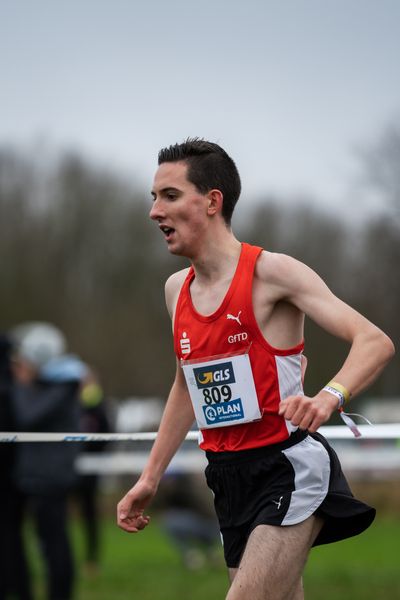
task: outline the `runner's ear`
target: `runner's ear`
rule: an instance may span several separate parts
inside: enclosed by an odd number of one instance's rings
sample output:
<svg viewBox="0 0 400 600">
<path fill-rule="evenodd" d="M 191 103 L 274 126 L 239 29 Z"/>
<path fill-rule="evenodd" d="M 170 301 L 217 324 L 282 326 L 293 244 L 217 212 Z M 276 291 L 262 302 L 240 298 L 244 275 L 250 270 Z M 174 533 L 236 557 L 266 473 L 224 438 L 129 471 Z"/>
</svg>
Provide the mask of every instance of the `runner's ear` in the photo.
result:
<svg viewBox="0 0 400 600">
<path fill-rule="evenodd" d="M 208 191 L 207 198 L 208 200 L 207 213 L 209 216 L 213 216 L 218 213 L 222 213 L 223 196 L 222 191 L 215 189 Z"/>
</svg>

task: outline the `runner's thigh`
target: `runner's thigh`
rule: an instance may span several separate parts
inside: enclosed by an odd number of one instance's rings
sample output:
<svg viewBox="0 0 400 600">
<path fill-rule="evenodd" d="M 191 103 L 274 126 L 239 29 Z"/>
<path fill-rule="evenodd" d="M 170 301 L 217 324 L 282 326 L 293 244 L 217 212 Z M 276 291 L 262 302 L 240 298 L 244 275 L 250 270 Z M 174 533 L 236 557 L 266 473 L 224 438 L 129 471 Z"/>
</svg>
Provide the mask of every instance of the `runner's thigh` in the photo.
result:
<svg viewBox="0 0 400 600">
<path fill-rule="evenodd" d="M 300 579 L 306 562 L 309 550 L 323 523 L 320 518 L 313 516 L 296 525 L 282 527 L 266 525 L 258 525 L 250 535 L 238 569 L 230 569 L 230 575 L 235 577 L 227 596 L 227 600 L 245 600 L 249 598 L 253 600 L 286 600 L 292 596 L 294 590 Z"/>
</svg>

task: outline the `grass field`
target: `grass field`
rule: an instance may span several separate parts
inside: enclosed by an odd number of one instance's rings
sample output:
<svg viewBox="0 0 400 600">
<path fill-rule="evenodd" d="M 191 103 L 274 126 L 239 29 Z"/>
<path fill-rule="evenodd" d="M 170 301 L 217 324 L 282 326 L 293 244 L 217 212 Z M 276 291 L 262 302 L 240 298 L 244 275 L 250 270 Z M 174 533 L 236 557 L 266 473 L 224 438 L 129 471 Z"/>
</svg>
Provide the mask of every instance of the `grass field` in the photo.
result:
<svg viewBox="0 0 400 600">
<path fill-rule="evenodd" d="M 188 571 L 181 563 L 179 556 L 159 526 L 156 517 L 146 531 L 138 535 L 129 535 L 115 527 L 111 513 L 102 520 L 102 558 L 101 571 L 95 576 L 88 575 L 82 567 L 83 541 L 79 521 L 74 519 L 72 529 L 78 574 L 75 600 L 205 600 L 223 600 L 227 587 L 227 576 L 223 565 L 202 568 L 196 571 Z M 305 577 L 306 600 L 400 600 L 400 518 L 390 517 L 379 517 L 371 528 L 361 536 L 335 544 L 314 549 L 307 566 Z M 32 534 L 28 529 L 27 533 L 38 600 L 44 600 L 42 567 Z"/>
</svg>

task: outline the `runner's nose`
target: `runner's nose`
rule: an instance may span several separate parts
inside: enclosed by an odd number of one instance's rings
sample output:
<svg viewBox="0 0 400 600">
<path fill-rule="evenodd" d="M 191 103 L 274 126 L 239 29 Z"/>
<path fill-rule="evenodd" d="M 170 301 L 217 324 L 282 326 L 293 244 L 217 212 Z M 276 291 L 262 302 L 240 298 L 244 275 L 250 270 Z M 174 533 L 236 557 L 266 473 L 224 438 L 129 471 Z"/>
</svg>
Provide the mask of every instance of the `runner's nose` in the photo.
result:
<svg viewBox="0 0 400 600">
<path fill-rule="evenodd" d="M 158 200 L 156 198 L 153 203 L 149 213 L 149 217 L 153 220 L 157 220 L 161 219 L 164 215 L 160 204 Z"/>
</svg>

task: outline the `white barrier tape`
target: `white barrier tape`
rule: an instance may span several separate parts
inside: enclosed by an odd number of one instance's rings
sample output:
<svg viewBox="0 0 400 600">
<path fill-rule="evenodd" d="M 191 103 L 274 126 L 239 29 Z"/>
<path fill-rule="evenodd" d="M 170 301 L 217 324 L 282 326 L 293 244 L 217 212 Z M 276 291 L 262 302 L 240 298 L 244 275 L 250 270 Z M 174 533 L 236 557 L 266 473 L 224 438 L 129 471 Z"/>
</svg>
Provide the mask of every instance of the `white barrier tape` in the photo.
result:
<svg viewBox="0 0 400 600">
<path fill-rule="evenodd" d="M 62 433 L 34 432 L 0 432 L 0 442 L 96 442 L 129 441 L 154 441 L 158 432 L 122 433 L 98 434 L 86 433 Z M 186 437 L 187 440 L 198 440 L 198 431 L 190 431 Z"/>
<path fill-rule="evenodd" d="M 0 432 L 0 442 L 93 442 L 134 441 L 154 441 L 158 432 L 118 433 L 100 434 L 84 433 L 62 433 L 34 432 Z M 364 439 L 400 439 L 400 423 L 395 424 L 384 424 L 371 426 L 367 425 L 358 427 Z M 351 431 L 345 426 L 324 426 L 317 431 L 329 439 L 354 439 Z M 192 441 L 198 441 L 198 431 L 190 431 L 184 439 Z"/>
</svg>

